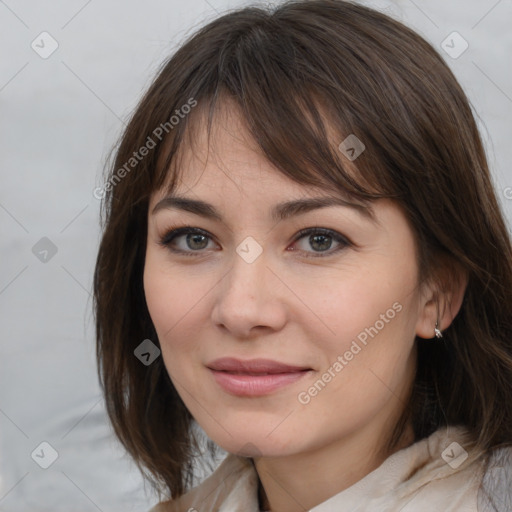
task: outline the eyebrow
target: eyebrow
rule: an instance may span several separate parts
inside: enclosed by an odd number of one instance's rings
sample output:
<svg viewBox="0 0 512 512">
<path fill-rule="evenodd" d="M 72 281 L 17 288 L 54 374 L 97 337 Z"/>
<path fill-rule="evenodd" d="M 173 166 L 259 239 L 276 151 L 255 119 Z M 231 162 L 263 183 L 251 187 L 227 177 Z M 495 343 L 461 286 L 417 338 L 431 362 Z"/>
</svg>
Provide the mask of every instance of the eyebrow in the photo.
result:
<svg viewBox="0 0 512 512">
<path fill-rule="evenodd" d="M 294 216 L 303 214 L 317 209 L 335 206 L 347 207 L 355 210 L 365 219 L 369 220 L 374 224 L 379 224 L 371 205 L 352 202 L 340 197 L 330 196 L 292 200 L 275 205 L 271 210 L 270 216 L 273 221 L 281 221 Z M 176 195 L 172 195 L 160 200 L 154 207 L 152 211 L 153 215 L 159 211 L 165 209 L 177 209 L 182 210 L 210 219 L 216 220 L 222 222 L 224 217 L 216 210 L 214 206 L 204 201 Z"/>
</svg>

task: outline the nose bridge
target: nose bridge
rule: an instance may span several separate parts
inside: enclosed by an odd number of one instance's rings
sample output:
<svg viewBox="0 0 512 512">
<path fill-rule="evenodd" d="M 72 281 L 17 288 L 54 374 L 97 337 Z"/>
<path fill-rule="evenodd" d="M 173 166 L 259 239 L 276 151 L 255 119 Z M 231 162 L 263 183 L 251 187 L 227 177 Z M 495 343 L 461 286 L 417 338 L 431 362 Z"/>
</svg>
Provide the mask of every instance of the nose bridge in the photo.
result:
<svg viewBox="0 0 512 512">
<path fill-rule="evenodd" d="M 227 277 L 228 282 L 224 292 L 231 294 L 244 296 L 252 302 L 258 299 L 258 295 L 264 291 L 267 275 L 269 271 L 267 268 L 267 255 L 263 253 L 263 247 L 251 237 L 248 237 L 236 247 L 236 253 L 233 257 L 233 265 Z"/>
<path fill-rule="evenodd" d="M 262 250 L 261 246 L 257 246 L 254 239 L 250 240 L 245 239 L 236 249 L 231 269 L 225 277 L 218 291 L 212 316 L 214 322 L 227 328 L 234 335 L 240 337 L 247 336 L 254 326 L 263 326 L 278 329 L 285 319 L 284 309 L 280 307 L 275 293 L 271 293 L 271 288 L 269 282 L 273 277 L 272 273 L 267 267 L 269 262 Z"/>
</svg>

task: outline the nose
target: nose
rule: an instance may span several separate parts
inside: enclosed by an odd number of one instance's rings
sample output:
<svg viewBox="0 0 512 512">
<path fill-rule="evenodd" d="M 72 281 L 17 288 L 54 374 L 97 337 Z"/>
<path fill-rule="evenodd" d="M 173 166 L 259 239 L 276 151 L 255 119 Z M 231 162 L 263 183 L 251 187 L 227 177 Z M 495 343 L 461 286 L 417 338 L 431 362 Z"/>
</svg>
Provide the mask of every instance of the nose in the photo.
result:
<svg viewBox="0 0 512 512">
<path fill-rule="evenodd" d="M 249 263 L 236 253 L 233 259 L 233 266 L 215 289 L 217 293 L 211 315 L 212 321 L 220 328 L 229 331 L 230 335 L 238 339 L 245 339 L 260 335 L 266 331 L 269 333 L 280 330 L 286 324 L 287 310 L 285 302 L 279 291 L 283 289 L 283 285 L 270 268 L 263 253 L 254 261 Z"/>
</svg>

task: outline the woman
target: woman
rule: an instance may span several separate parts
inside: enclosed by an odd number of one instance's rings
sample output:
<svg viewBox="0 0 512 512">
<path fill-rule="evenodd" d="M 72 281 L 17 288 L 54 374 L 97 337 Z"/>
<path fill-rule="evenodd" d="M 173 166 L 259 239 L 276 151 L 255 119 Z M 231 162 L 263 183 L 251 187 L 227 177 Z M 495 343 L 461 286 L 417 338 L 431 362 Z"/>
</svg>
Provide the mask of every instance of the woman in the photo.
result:
<svg viewBox="0 0 512 512">
<path fill-rule="evenodd" d="M 511 510 L 512 378 L 512 254 L 510 237 L 495 195 L 482 144 L 467 98 L 446 64 L 430 45 L 412 30 L 374 10 L 342 0 L 292 1 L 270 11 L 250 7 L 219 17 L 188 39 L 163 68 L 137 108 L 121 140 L 105 188 L 105 224 L 94 277 L 99 371 L 109 414 L 117 436 L 155 487 L 168 497 L 152 511 L 352 511 Z M 219 446 L 229 453 L 213 475 L 192 490 L 195 465 L 202 455 L 199 431 L 207 434 L 211 453 Z"/>
</svg>

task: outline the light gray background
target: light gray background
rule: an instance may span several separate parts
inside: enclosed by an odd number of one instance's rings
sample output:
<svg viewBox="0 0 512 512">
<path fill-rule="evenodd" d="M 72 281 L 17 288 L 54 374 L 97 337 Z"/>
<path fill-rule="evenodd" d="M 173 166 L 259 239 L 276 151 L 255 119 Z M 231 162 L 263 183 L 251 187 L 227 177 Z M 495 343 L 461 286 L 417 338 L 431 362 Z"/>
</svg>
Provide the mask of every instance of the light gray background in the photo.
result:
<svg viewBox="0 0 512 512">
<path fill-rule="evenodd" d="M 141 476 L 113 437 L 107 422 L 96 376 L 91 300 L 92 275 L 99 237 L 99 202 L 91 193 L 101 182 L 103 162 L 127 118 L 160 63 L 186 35 L 221 12 L 246 4 L 221 0 L 124 1 L 74 0 L 49 2 L 0 0 L 0 246 L 1 250 L 0 279 L 0 511 L 18 512 L 61 511 L 147 511 L 155 502 L 155 496 L 144 492 Z M 477 114 L 487 149 L 495 183 L 509 222 L 512 218 L 512 131 L 510 122 L 512 111 L 512 0 L 378 0 L 368 3 L 395 16 L 417 30 L 440 50 L 468 93 Z M 457 60 L 447 55 L 439 45 L 454 31 L 458 31 L 470 46 Z M 45 440 L 58 451 L 58 459 L 47 469 L 40 468 L 30 454 Z M 45 60 L 31 48 L 31 44 L 45 30 L 58 42 L 58 49 Z M 45 263 L 36 258 L 31 249 L 44 236 L 56 245 L 58 252 Z"/>
</svg>

